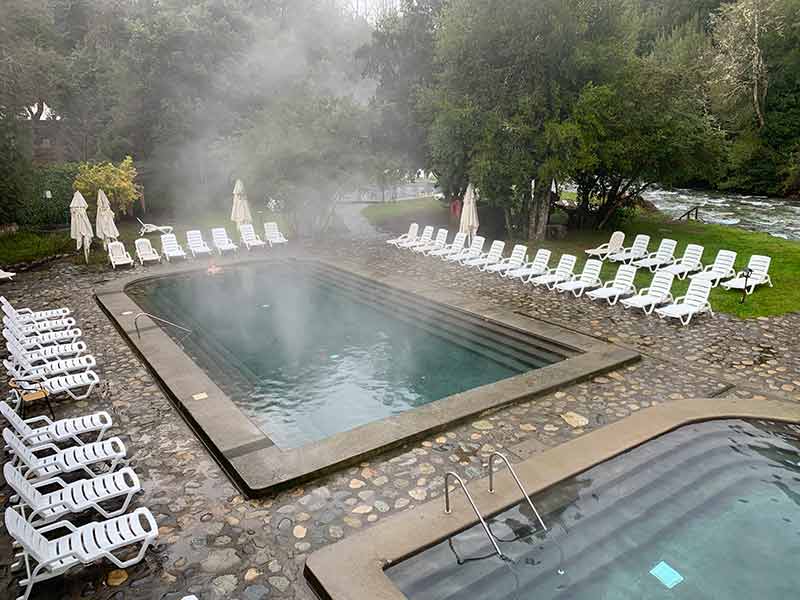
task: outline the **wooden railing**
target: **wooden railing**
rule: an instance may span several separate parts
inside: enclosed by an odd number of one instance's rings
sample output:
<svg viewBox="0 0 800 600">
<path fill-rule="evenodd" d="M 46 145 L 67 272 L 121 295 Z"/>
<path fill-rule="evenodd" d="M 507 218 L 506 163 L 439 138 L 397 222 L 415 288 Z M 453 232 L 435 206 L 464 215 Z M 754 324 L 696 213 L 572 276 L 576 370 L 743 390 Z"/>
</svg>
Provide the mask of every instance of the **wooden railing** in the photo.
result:
<svg viewBox="0 0 800 600">
<path fill-rule="evenodd" d="M 683 220 L 684 218 L 688 220 L 694 219 L 695 220 L 700 221 L 699 214 L 700 206 L 694 206 L 686 212 L 677 218 L 677 220 Z"/>
</svg>

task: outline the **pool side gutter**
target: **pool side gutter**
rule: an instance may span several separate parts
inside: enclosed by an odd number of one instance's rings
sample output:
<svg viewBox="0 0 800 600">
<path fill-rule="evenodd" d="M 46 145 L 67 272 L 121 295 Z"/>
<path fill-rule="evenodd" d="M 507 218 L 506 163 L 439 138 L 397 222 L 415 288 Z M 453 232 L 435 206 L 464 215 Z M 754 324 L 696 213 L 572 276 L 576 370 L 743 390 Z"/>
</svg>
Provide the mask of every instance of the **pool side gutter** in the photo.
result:
<svg viewBox="0 0 800 600">
<path fill-rule="evenodd" d="M 146 364 L 187 421 L 242 492 L 250 496 L 262 495 L 312 479 L 409 442 L 441 431 L 460 421 L 547 393 L 565 386 L 623 366 L 639 359 L 639 353 L 594 338 L 525 316 L 464 293 L 440 290 L 433 281 L 421 281 L 396 275 L 382 276 L 354 263 L 321 259 L 313 256 L 285 258 L 261 256 L 216 261 L 224 268 L 253 264 L 288 263 L 324 270 L 327 277 L 339 278 L 345 284 L 356 281 L 372 293 L 444 318 L 467 323 L 469 327 L 490 327 L 558 350 L 565 358 L 559 362 L 434 402 L 407 412 L 371 423 L 295 449 L 280 449 L 260 430 L 159 325 L 145 317 L 140 318 L 138 333 L 133 320 L 142 310 L 125 291 L 129 286 L 152 279 L 205 270 L 205 265 L 198 261 L 148 270 L 147 275 L 135 273 L 98 288 L 95 292 L 98 303 Z"/>
<path fill-rule="evenodd" d="M 318 596 L 324 600 L 405 600 L 405 596 L 384 573 L 385 569 L 474 525 L 477 521 L 462 493 L 456 492 L 452 497 L 453 509 L 451 514 L 445 514 L 441 497 L 390 518 L 375 526 L 315 552 L 306 562 L 305 576 Z M 800 422 L 800 407 L 796 404 L 774 400 L 714 399 L 676 401 L 642 410 L 620 421 L 538 454 L 513 466 L 530 493 L 537 493 L 655 438 L 680 427 L 703 421 L 735 418 L 760 419 L 796 423 Z M 508 473 L 495 475 L 495 494 L 488 493 L 488 479 L 475 480 L 467 486 L 481 512 L 487 516 L 497 514 L 518 503 L 522 496 Z"/>
</svg>

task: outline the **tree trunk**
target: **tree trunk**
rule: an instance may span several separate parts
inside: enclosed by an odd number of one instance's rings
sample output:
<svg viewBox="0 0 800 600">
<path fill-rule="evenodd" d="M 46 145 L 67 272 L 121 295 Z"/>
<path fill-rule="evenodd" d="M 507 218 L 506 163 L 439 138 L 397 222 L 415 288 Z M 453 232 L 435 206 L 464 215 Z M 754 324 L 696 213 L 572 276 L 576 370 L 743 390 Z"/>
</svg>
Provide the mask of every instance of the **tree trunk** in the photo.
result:
<svg viewBox="0 0 800 600">
<path fill-rule="evenodd" d="M 532 183 L 532 199 L 528 219 L 528 236 L 529 240 L 542 241 L 546 239 L 547 227 L 549 222 L 550 204 L 550 184 L 541 178 Z"/>
</svg>

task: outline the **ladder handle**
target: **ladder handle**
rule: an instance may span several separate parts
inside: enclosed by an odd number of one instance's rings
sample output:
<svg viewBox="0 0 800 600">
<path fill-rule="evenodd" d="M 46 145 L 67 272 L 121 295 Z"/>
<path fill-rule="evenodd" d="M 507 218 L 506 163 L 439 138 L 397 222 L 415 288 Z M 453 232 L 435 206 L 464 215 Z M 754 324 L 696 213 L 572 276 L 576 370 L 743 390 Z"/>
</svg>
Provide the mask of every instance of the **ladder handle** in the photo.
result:
<svg viewBox="0 0 800 600">
<path fill-rule="evenodd" d="M 512 477 L 540 523 L 544 531 L 548 531 L 546 526 L 539 513 L 524 488 L 515 471 L 506 456 L 498 452 L 493 452 L 489 458 L 489 492 L 494 494 L 494 474 L 493 467 L 494 459 L 498 458 L 505 463 Z"/>
<path fill-rule="evenodd" d="M 472 508 L 479 520 L 486 534 L 493 546 L 496 553 L 501 559 L 505 558 L 491 533 L 487 524 L 477 507 L 463 480 L 456 473 L 451 471 L 446 473 L 445 478 L 445 514 L 451 514 L 450 497 L 448 483 L 449 478 L 454 478 L 463 491 Z"/>
</svg>

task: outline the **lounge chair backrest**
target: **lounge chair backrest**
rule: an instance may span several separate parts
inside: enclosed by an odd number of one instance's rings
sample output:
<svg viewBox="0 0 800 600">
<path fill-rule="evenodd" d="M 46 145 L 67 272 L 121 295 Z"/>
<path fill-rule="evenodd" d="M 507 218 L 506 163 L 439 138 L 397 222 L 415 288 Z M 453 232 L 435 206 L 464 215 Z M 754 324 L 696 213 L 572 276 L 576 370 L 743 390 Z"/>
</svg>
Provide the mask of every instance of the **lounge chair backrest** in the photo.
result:
<svg viewBox="0 0 800 600">
<path fill-rule="evenodd" d="M 650 236 L 642 234 L 638 234 L 635 239 L 631 251 L 635 254 L 642 254 L 646 253 L 650 242 Z"/>
<path fill-rule="evenodd" d="M 485 242 L 485 238 L 481 236 L 475 236 L 473 239 L 469 249 L 470 254 L 477 253 L 475 254 L 482 252 Z"/>
<path fill-rule="evenodd" d="M 596 282 L 599 278 L 603 265 L 603 264 L 600 260 L 590 259 L 585 264 L 579 280 L 584 283 L 589 283 Z"/>
<path fill-rule="evenodd" d="M 704 247 L 696 244 L 689 244 L 687 246 L 682 259 L 683 263 L 687 266 L 700 266 L 704 252 Z"/>
<path fill-rule="evenodd" d="M 28 522 L 16 512 L 14 508 L 10 507 L 5 510 L 5 524 L 8 532 L 24 549 L 36 562 L 40 564 L 55 558 L 55 544 L 52 544 Z"/>
<path fill-rule="evenodd" d="M 170 252 L 178 251 L 180 247 L 177 241 L 175 234 L 163 234 L 161 237 L 162 247 L 165 251 Z"/>
<path fill-rule="evenodd" d="M 141 226 L 146 227 L 146 225 L 141 219 L 137 217 L 137 221 L 139 222 Z"/>
<path fill-rule="evenodd" d="M 256 236 L 252 224 L 247 223 L 240 225 L 240 231 L 242 238 L 248 241 L 255 240 Z"/>
<path fill-rule="evenodd" d="M 34 509 L 40 505 L 43 497 L 41 493 L 22 475 L 18 469 L 12 466 L 11 462 L 6 462 L 3 469 L 5 480 L 16 492 L 20 496 L 20 500 L 25 504 Z"/>
<path fill-rule="evenodd" d="M 736 252 L 724 250 L 720 250 L 717 255 L 711 270 L 717 273 L 727 273 L 732 270 L 737 256 Z"/>
<path fill-rule="evenodd" d="M 573 274 L 575 265 L 577 260 L 575 256 L 571 255 L 562 255 L 556 268 L 556 275 L 563 277 L 567 277 Z"/>
<path fill-rule="evenodd" d="M 514 265 L 519 265 L 523 263 L 527 254 L 527 246 L 517 244 L 519 245 L 515 245 L 509 258 L 509 262 Z"/>
<path fill-rule="evenodd" d="M 666 297 L 670 294 L 674 278 L 674 274 L 667 271 L 658 271 L 654 276 L 650 285 L 648 294 L 652 296 L 661 297 L 661 298 Z"/>
<path fill-rule="evenodd" d="M 14 429 L 25 437 L 30 436 L 33 432 L 29 425 L 4 401 L 0 401 L 0 414 L 12 425 Z"/>
<path fill-rule="evenodd" d="M 446 244 L 447 238 L 449 234 L 448 229 L 440 228 L 437 233 L 435 240 L 435 244 L 438 246 L 443 246 Z"/>
<path fill-rule="evenodd" d="M 618 251 L 622 249 L 624 245 L 625 237 L 625 232 L 617 231 L 612 234 L 608 244 L 608 249 L 609 253 L 613 253 Z"/>
<path fill-rule="evenodd" d="M 419 225 L 416 223 L 411 223 L 408 230 L 407 237 L 414 239 L 417 237 L 419 230 Z"/>
<path fill-rule="evenodd" d="M 136 252 L 140 255 L 152 255 L 154 252 L 152 245 L 149 239 L 145 238 L 140 238 L 135 240 L 135 246 Z"/>
<path fill-rule="evenodd" d="M 532 264 L 532 268 L 540 272 L 544 271 L 548 268 L 550 259 L 552 254 L 551 250 L 545 249 L 539 249 L 535 256 Z"/>
<path fill-rule="evenodd" d="M 637 268 L 631 265 L 621 265 L 619 268 L 615 277 L 613 287 L 620 289 L 628 289 L 632 285 L 636 275 Z"/>
<path fill-rule="evenodd" d="M 0 296 L 0 303 L 3 307 L 7 307 L 12 310 L 14 310 L 13 307 L 10 303 L 4 296 Z"/>
<path fill-rule="evenodd" d="M 489 260 L 499 260 L 502 256 L 505 246 L 505 242 L 499 240 L 495 240 L 492 244 L 489 251 L 488 256 Z"/>
<path fill-rule="evenodd" d="M 712 281 L 701 279 L 691 279 L 688 290 L 685 296 L 684 302 L 686 305 L 696 309 L 701 309 L 707 304 L 712 287 Z"/>
<path fill-rule="evenodd" d="M 219 245 L 227 245 L 229 241 L 230 241 L 226 230 L 220 227 L 221 228 L 212 228 L 211 232 L 213 241 Z"/>
<path fill-rule="evenodd" d="M 434 226 L 427 226 L 423 229 L 423 233 L 420 237 L 420 242 L 428 242 L 432 240 L 434 231 Z"/>
<path fill-rule="evenodd" d="M 674 257 L 674 253 L 677 246 L 677 241 L 670 239 L 663 239 L 660 244 L 658 249 L 656 253 L 656 257 L 661 260 L 670 260 Z"/>
<path fill-rule="evenodd" d="M 466 243 L 467 235 L 463 233 L 457 233 L 454 238 L 452 245 L 452 251 L 460 251 L 465 247 Z"/>
<path fill-rule="evenodd" d="M 186 232 L 187 242 L 189 246 L 195 248 L 204 246 L 204 241 L 203 241 L 201 232 L 198 230 L 191 230 Z"/>
<path fill-rule="evenodd" d="M 14 320 L 18 318 L 16 311 L 8 304 L 3 304 L 2 306 L 2 310 L 4 314 L 8 316 L 10 319 L 14 319 Z"/>
<path fill-rule="evenodd" d="M 271 239 L 283 237 L 282 236 L 278 226 L 277 222 L 268 222 L 264 224 L 264 228 L 266 236 Z"/>
<path fill-rule="evenodd" d="M 117 259 L 124 259 L 126 256 L 126 251 L 122 242 L 117 241 L 108 243 L 108 251 L 110 255 Z"/>
<path fill-rule="evenodd" d="M 29 469 L 38 469 L 40 466 L 40 461 L 31 451 L 10 429 L 6 428 L 3 432 L 3 437 L 5 442 L 11 449 L 18 459 L 24 463 Z"/>
<path fill-rule="evenodd" d="M 771 264 L 771 258 L 763 255 L 752 255 L 748 263 L 748 268 L 752 270 L 754 275 L 763 277 L 767 275 Z"/>
</svg>

